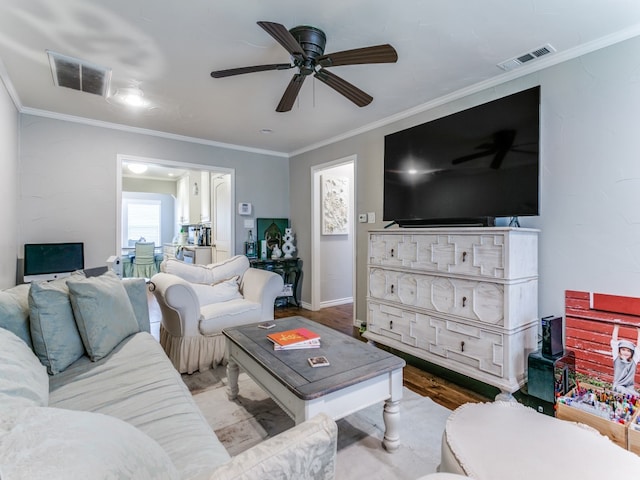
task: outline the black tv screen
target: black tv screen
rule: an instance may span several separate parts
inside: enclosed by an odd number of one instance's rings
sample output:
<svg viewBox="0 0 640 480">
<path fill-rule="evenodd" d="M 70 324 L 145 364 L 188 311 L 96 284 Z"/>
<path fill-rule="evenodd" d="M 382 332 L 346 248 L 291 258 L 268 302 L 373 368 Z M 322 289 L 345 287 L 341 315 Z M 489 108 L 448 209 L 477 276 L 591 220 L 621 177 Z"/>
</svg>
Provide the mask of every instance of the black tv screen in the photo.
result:
<svg viewBox="0 0 640 480">
<path fill-rule="evenodd" d="M 469 224 L 490 222 L 497 217 L 531 216 L 539 214 L 539 123 L 540 87 L 535 87 L 442 118 L 385 136 L 384 167 L 384 193 L 383 220 L 396 222 L 402 226 L 414 226 L 440 224 Z"/>
<path fill-rule="evenodd" d="M 80 242 L 72 243 L 51 243 L 29 244 L 24 244 L 24 278 L 25 282 L 43 279 L 47 280 L 65 276 L 74 271 L 84 269 L 84 245 Z"/>
</svg>

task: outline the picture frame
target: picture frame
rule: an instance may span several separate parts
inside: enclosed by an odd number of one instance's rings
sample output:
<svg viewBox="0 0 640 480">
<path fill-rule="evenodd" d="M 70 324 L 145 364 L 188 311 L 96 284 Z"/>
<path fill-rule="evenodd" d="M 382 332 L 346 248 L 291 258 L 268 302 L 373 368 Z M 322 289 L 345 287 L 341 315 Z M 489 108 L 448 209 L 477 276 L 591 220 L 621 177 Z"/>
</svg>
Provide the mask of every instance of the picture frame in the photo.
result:
<svg viewBox="0 0 640 480">
<path fill-rule="evenodd" d="M 285 233 L 285 229 L 289 227 L 289 218 L 256 218 L 256 236 L 258 243 L 265 239 L 267 246 L 267 252 L 269 259 L 272 248 L 277 245 L 279 249 L 282 249 L 283 241 L 284 243 L 283 237 Z"/>
</svg>

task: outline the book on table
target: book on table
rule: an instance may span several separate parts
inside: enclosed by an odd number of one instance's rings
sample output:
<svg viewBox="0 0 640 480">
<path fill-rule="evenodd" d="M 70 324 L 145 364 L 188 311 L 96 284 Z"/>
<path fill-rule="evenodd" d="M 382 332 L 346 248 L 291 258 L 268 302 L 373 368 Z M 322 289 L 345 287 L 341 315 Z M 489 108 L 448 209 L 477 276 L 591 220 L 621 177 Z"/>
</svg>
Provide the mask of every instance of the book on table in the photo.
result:
<svg viewBox="0 0 640 480">
<path fill-rule="evenodd" d="M 267 335 L 267 338 L 274 343 L 274 349 L 277 350 L 298 349 L 305 348 L 318 348 L 320 345 L 320 336 L 317 334 L 305 328 L 299 328 L 280 332 L 275 332 Z"/>
</svg>

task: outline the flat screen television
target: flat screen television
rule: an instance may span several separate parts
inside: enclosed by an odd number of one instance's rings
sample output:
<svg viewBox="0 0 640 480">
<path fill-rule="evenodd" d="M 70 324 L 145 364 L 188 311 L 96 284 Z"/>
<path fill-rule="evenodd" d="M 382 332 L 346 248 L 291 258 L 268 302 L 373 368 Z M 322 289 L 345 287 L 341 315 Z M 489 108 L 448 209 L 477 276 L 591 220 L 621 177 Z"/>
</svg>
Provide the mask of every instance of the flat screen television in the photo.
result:
<svg viewBox="0 0 640 480">
<path fill-rule="evenodd" d="M 493 225 L 496 217 L 534 216 L 539 214 L 539 125 L 540 87 L 538 86 L 407 129 L 385 136 L 384 165 L 384 193 L 383 220 L 395 222 L 401 226 L 466 225 Z"/>
<path fill-rule="evenodd" d="M 74 242 L 70 243 L 50 243 L 24 244 L 24 280 L 26 283 L 38 280 L 51 280 L 68 276 L 74 271 L 84 269 L 84 244 L 81 242 Z"/>
</svg>

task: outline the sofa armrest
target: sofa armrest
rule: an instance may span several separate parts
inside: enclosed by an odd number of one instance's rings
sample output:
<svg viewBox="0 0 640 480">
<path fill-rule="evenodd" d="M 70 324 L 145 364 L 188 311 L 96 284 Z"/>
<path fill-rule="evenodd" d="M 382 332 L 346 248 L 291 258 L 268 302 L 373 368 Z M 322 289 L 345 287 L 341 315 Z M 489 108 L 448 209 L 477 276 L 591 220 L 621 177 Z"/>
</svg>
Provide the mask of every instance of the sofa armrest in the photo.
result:
<svg viewBox="0 0 640 480">
<path fill-rule="evenodd" d="M 281 276 L 273 272 L 255 268 L 248 268 L 243 275 L 240 287 L 243 297 L 248 300 L 262 304 L 262 312 L 261 316 L 262 320 L 270 320 L 274 319 L 274 306 L 275 300 L 282 292 L 284 286 L 284 282 Z"/>
<path fill-rule="evenodd" d="M 335 477 L 335 470 L 337 450 L 337 425 L 327 414 L 320 414 L 298 425 L 243 452 L 219 467 L 212 474 L 210 479 L 221 480 L 242 480 L 287 479 L 301 479 L 330 480 Z"/>
<path fill-rule="evenodd" d="M 173 337 L 187 337 L 200 335 L 198 328 L 199 322 L 201 316 L 199 300 L 191 284 L 177 275 L 166 273 L 157 273 L 151 279 L 150 288 L 159 304 L 162 314 L 162 325 Z"/>
</svg>

